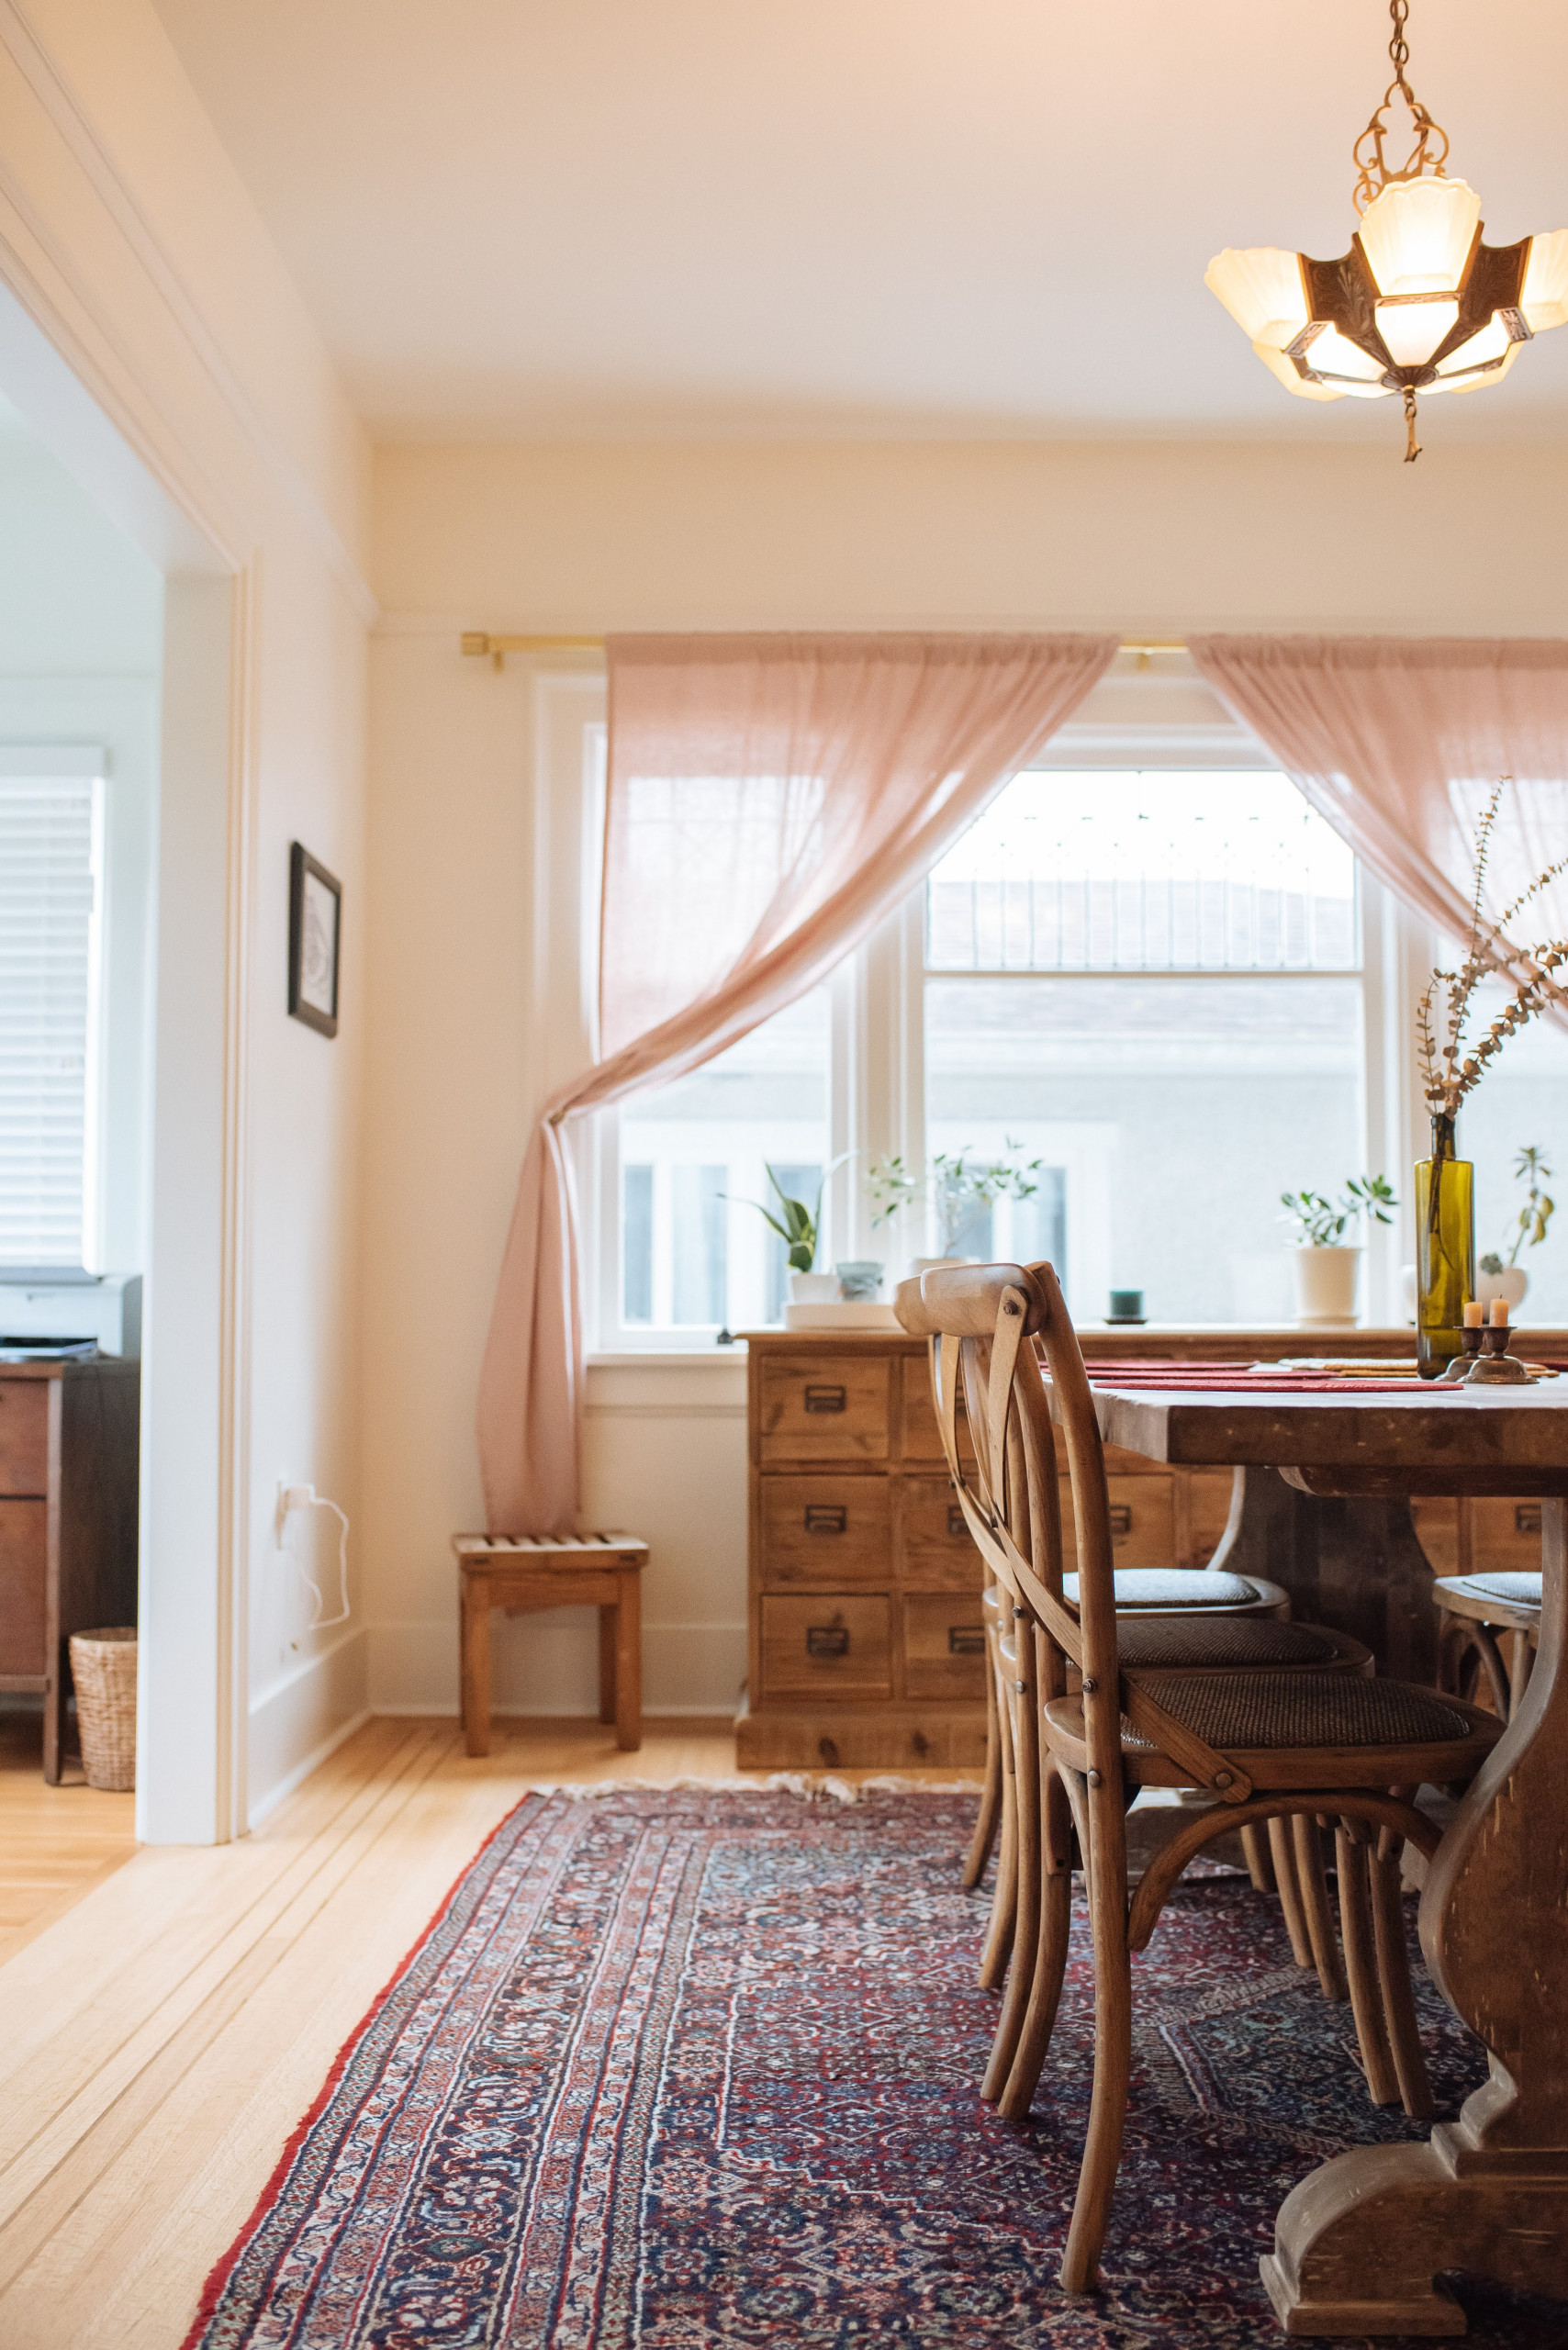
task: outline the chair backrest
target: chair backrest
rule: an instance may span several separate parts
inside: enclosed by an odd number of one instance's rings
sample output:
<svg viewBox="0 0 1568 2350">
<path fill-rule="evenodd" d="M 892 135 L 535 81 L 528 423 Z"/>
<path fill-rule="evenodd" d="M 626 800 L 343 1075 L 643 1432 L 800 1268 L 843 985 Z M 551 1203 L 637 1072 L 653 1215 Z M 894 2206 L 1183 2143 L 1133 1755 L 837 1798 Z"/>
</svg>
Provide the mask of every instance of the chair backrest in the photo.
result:
<svg viewBox="0 0 1568 2350">
<path fill-rule="evenodd" d="M 1118 1652 L 1110 1509 L 1101 1435 L 1084 1361 L 1053 1268 L 1038 1263 L 934 1268 L 897 1291 L 897 1310 L 903 1327 L 928 1339 L 934 1393 L 949 1467 L 968 1523 L 987 1565 L 1030 1609 L 1047 1639 L 1041 1694 L 1060 1694 L 1068 1660 L 1081 1673 L 1086 1737 L 1092 1769 L 1120 1774 L 1122 1715 L 1220 1800 L 1241 1801 L 1251 1788 L 1233 1762 L 1197 1738 L 1122 1674 Z M 1077 1606 L 1064 1597 L 1055 1420 L 1066 1454 L 1077 1528 Z M 961 1385 L 973 1443 L 976 1467 L 969 1472 L 960 1454 L 956 1412 Z"/>
</svg>

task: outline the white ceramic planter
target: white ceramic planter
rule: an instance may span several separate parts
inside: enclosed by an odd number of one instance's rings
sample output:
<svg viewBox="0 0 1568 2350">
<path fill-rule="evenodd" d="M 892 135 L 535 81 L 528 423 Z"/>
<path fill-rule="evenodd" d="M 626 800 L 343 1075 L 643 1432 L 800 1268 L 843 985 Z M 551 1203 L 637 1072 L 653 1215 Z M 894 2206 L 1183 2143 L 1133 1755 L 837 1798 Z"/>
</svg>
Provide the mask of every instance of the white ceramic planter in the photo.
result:
<svg viewBox="0 0 1568 2350">
<path fill-rule="evenodd" d="M 1514 1265 L 1495 1275 L 1479 1271 L 1476 1278 L 1476 1297 L 1487 1308 L 1497 1299 L 1506 1300 L 1512 1317 L 1522 1304 L 1529 1288 L 1529 1275 L 1524 1268 Z"/>
<path fill-rule="evenodd" d="M 1351 1325 L 1356 1320 L 1356 1297 L 1361 1248 L 1358 1246 L 1302 1247 L 1292 1250 L 1298 1326 L 1305 1327 Z"/>
<path fill-rule="evenodd" d="M 788 1276 L 789 1299 L 791 1304 L 824 1304 L 837 1302 L 840 1294 L 837 1273 L 801 1272 L 791 1270 Z"/>
<path fill-rule="evenodd" d="M 910 1260 L 907 1278 L 917 1278 L 926 1270 L 965 1263 L 973 1260 L 955 1257 L 935 1256 L 916 1256 Z"/>
</svg>

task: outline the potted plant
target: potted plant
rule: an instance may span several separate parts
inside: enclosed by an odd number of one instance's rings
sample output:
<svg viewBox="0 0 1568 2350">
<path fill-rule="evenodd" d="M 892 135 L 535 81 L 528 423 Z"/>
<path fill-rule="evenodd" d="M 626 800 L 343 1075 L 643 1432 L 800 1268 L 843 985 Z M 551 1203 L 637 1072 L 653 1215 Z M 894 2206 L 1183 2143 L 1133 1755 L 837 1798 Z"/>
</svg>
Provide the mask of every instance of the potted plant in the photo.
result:
<svg viewBox="0 0 1568 2350">
<path fill-rule="evenodd" d="M 1002 1158 L 982 1160 L 969 1152 L 934 1154 L 924 1178 L 912 1174 L 901 1157 L 882 1158 L 868 1169 L 868 1188 L 875 1208 L 874 1225 L 889 1222 L 929 1192 L 935 1214 L 938 1255 L 912 1259 L 911 1270 L 916 1273 L 935 1265 L 962 1260 L 955 1256 L 958 1237 L 978 1206 L 990 1206 L 1003 1196 L 1023 1200 L 1036 1192 L 1041 1160 L 1022 1161 L 1022 1145 L 1007 1138 Z"/>
<path fill-rule="evenodd" d="M 772 1166 L 765 1162 L 765 1171 L 778 1200 L 780 1212 L 778 1215 L 763 1203 L 747 1201 L 741 1203 L 754 1206 L 775 1233 L 786 1243 L 789 1296 L 791 1304 L 824 1304 L 835 1301 L 840 1293 L 837 1273 L 814 1271 L 820 1231 L 822 1201 L 827 1179 L 844 1160 L 840 1158 L 825 1170 L 812 1206 L 786 1193 Z"/>
<path fill-rule="evenodd" d="M 1296 1238 L 1292 1248 L 1298 1324 L 1304 1326 L 1352 1323 L 1356 1317 L 1356 1296 L 1361 1246 L 1344 1242 L 1346 1229 L 1354 1217 L 1364 1215 L 1387 1225 L 1394 1221 L 1388 1211 L 1398 1203 L 1383 1175 L 1349 1179 L 1338 1202 L 1308 1190 L 1280 1195 L 1288 1221 L 1295 1226 Z"/>
<path fill-rule="evenodd" d="M 1476 1286 L 1477 1297 L 1488 1307 L 1495 1298 L 1506 1300 L 1512 1316 L 1522 1303 L 1529 1287 L 1529 1271 L 1517 1263 L 1521 1248 L 1539 1246 L 1545 1237 L 1556 1204 L 1543 1188 L 1553 1173 L 1539 1147 L 1526 1147 L 1519 1150 L 1514 1170 L 1515 1179 L 1527 1184 L 1527 1196 L 1510 1228 L 1511 1243 L 1506 1259 L 1500 1252 L 1489 1252 L 1480 1257 Z"/>
</svg>

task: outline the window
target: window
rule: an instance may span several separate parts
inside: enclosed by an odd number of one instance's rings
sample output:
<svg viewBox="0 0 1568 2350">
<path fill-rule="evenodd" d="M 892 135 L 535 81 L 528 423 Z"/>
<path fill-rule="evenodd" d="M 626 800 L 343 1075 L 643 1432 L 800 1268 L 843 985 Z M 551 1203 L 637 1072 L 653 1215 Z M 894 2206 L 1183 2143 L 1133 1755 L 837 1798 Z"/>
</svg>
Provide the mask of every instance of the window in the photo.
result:
<svg viewBox="0 0 1568 2350">
<path fill-rule="evenodd" d="M 1306 1187 L 1338 1194 L 1349 1175 L 1385 1170 L 1403 1198 L 1424 1133 L 1408 1051 L 1409 976 L 1431 958 L 1343 844 L 1279 773 L 1240 765 L 1236 743 L 1205 747 L 1207 767 L 1042 769 L 1017 776 L 903 908 L 820 990 L 704 1069 L 603 1116 L 597 1150 L 599 1248 L 594 1343 L 600 1348 L 708 1346 L 717 1333 L 778 1322 L 786 1298 L 785 1249 L 750 1203 L 767 1201 L 767 1165 L 800 1197 L 823 1196 L 819 1267 L 850 1257 L 881 1259 L 890 1284 L 939 1243 L 924 1205 L 877 1225 L 863 1178 L 873 1160 L 895 1153 L 916 1169 L 938 1153 L 995 1158 L 1014 1147 L 1032 1165 L 1030 1193 L 973 1209 L 953 1245 L 964 1256 L 1051 1259 L 1081 1321 L 1103 1316 L 1110 1288 L 1142 1288 L 1155 1321 L 1276 1323 L 1294 1318 L 1280 1193 Z M 1398 1316 L 1399 1231 L 1367 1237 L 1361 1312 L 1374 1320 Z M 1483 1221 L 1495 1192 L 1504 1220 L 1506 1182 L 1477 1149 Z M 1568 1038 L 1530 1048 L 1556 1053 L 1568 1109 Z"/>
<path fill-rule="evenodd" d="M 723 1325 L 735 1328 L 779 1319 L 785 1296 L 786 1253 L 753 1203 L 778 1209 L 767 1177 L 769 1165 L 786 1190 L 814 1202 L 829 1157 L 829 1002 L 820 990 L 781 1013 L 695 1073 L 624 1104 L 619 1119 L 620 1335 L 632 1343 L 711 1337 Z"/>
<path fill-rule="evenodd" d="M 1047 772 L 1019 775 L 928 878 L 924 1011 L 927 1151 L 996 1156 L 1012 1141 L 1042 1167 L 1031 1199 L 998 1203 L 990 1231 L 961 1236 L 959 1253 L 1052 1254 L 1077 1316 L 1099 1316 L 1110 1287 L 1143 1289 L 1152 1318 L 1204 1322 L 1289 1316 L 1278 1195 L 1305 1186 L 1332 1192 L 1362 1166 L 1363 1021 L 1356 867 L 1351 852 L 1279 774 Z"/>
<path fill-rule="evenodd" d="M 92 1211 L 87 1171 L 95 1157 L 99 877 L 102 825 L 100 787 L 93 775 L 17 773 L 17 754 L 9 754 L 10 773 L 0 767 L 0 1266 L 60 1269 L 82 1267 Z"/>
</svg>

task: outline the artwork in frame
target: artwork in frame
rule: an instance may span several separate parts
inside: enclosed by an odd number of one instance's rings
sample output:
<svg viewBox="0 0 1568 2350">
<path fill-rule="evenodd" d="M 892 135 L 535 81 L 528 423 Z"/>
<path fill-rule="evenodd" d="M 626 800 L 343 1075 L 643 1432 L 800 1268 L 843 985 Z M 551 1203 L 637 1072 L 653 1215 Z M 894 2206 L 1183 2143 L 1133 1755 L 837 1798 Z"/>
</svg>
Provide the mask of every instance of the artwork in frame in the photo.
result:
<svg viewBox="0 0 1568 2350">
<path fill-rule="evenodd" d="M 337 1034 L 342 913 L 342 884 L 296 841 L 291 846 L 288 992 L 288 1013 L 330 1038 Z"/>
</svg>

